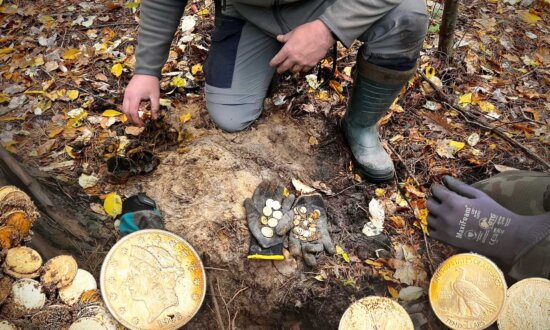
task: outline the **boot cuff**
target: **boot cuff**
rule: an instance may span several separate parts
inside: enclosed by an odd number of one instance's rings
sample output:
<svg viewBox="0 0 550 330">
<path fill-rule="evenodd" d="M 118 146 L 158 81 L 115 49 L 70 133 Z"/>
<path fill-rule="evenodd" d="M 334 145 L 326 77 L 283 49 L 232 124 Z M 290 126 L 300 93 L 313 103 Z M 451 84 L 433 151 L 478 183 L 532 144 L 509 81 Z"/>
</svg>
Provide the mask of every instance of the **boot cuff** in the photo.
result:
<svg viewBox="0 0 550 330">
<path fill-rule="evenodd" d="M 362 58 L 363 57 L 358 56 L 357 64 L 358 72 L 360 75 L 369 79 L 383 84 L 390 85 L 398 85 L 400 86 L 407 82 L 415 72 L 417 65 L 410 69 L 406 71 L 402 71 L 385 68 L 371 63 Z"/>
</svg>

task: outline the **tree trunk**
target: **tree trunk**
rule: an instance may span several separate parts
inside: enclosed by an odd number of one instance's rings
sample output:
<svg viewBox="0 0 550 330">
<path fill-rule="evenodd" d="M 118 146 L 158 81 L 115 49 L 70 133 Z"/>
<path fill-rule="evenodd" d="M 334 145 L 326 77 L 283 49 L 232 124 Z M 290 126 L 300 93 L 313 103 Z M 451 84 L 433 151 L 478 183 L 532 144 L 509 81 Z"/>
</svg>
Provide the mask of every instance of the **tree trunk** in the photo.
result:
<svg viewBox="0 0 550 330">
<path fill-rule="evenodd" d="M 104 219 L 92 212 L 86 204 L 70 199 L 58 184 L 52 183 L 52 178 L 39 171 L 28 169 L 14 158 L 10 153 L 0 146 L 0 185 L 14 185 L 25 191 L 31 198 L 40 212 L 41 218 L 33 224 L 33 230 L 34 234 L 29 245 L 34 248 L 46 259 L 62 254 L 70 254 L 76 258 L 80 267 L 95 273 L 99 271 L 100 265 L 104 255 L 114 236 L 104 226 Z"/>
<path fill-rule="evenodd" d="M 440 54 L 448 58 L 452 58 L 453 54 L 454 39 L 454 35 L 458 13 L 459 6 L 460 0 L 445 0 L 444 8 L 441 25 L 440 24 L 439 39 L 438 50 Z"/>
</svg>

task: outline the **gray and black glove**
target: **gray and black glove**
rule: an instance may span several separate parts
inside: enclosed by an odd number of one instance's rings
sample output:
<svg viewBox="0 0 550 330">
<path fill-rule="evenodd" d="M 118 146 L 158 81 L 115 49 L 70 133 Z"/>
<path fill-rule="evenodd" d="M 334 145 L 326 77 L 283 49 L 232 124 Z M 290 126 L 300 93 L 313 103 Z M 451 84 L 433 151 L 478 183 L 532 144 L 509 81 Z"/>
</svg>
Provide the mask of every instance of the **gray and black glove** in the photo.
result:
<svg viewBox="0 0 550 330">
<path fill-rule="evenodd" d="M 308 266 L 316 266 L 316 254 L 325 250 L 330 254 L 335 254 L 335 248 L 328 232 L 326 209 L 321 195 L 318 194 L 299 196 L 291 211 L 285 214 L 282 220 L 275 230 L 278 235 L 283 236 L 290 231 L 289 236 L 289 249 L 291 254 L 295 256 L 301 255 Z"/>
<path fill-rule="evenodd" d="M 251 233 L 251 239 L 248 259 L 281 260 L 285 258 L 282 253 L 283 245 L 284 235 L 278 235 L 275 229 L 289 211 L 295 199 L 294 195 L 289 193 L 282 184 L 275 184 L 270 182 L 264 181 L 255 190 L 252 198 L 246 199 L 244 203 L 249 229 Z"/>
<path fill-rule="evenodd" d="M 513 213 L 499 204 L 483 192 L 451 177 L 447 176 L 442 179 L 446 187 L 436 184 L 432 188 L 433 197 L 428 200 L 427 206 L 429 211 L 428 226 L 430 236 L 436 239 L 459 248 L 479 253 L 493 259 L 504 266 L 510 266 L 515 262 L 535 245 L 550 234 L 550 212 L 534 216 L 524 216 Z"/>
</svg>

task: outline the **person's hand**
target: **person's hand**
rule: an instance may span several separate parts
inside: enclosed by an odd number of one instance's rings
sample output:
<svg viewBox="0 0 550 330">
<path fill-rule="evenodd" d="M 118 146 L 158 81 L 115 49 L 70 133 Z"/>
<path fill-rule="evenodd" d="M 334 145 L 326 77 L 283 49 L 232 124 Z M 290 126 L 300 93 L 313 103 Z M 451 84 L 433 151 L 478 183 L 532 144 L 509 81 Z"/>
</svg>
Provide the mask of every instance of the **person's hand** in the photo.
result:
<svg viewBox="0 0 550 330">
<path fill-rule="evenodd" d="M 130 121 L 141 127 L 143 123 L 138 114 L 139 106 L 141 101 L 149 99 L 151 103 L 152 120 L 156 120 L 157 119 L 160 106 L 160 88 L 159 79 L 155 76 L 135 74 L 129 83 L 125 91 L 122 109 Z"/>
<path fill-rule="evenodd" d="M 297 73 L 301 71 L 308 71 L 316 65 L 326 54 L 335 41 L 331 31 L 328 28 L 320 19 L 315 21 L 301 25 L 284 35 L 278 35 L 277 40 L 285 45 L 281 49 L 270 62 L 271 67 L 277 67 L 277 72 L 280 74 L 288 70 Z"/>
<path fill-rule="evenodd" d="M 459 248 L 482 254 L 497 261 L 501 265 L 510 266 L 520 257 L 526 253 L 531 247 L 550 234 L 550 212 L 533 216 L 524 216 L 513 213 L 498 203 L 485 193 L 451 177 L 447 176 L 443 178 L 444 186 L 435 184 L 432 188 L 433 197 L 428 199 L 427 207 L 429 211 L 428 222 L 428 230 L 431 237 Z"/>
</svg>

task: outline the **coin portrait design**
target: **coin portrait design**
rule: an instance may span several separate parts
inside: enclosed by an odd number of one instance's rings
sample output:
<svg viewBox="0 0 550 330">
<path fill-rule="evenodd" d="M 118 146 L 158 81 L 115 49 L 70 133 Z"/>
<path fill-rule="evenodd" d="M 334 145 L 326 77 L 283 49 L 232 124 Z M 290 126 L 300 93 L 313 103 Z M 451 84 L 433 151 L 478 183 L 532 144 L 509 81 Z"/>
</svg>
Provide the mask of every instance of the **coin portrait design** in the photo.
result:
<svg viewBox="0 0 550 330">
<path fill-rule="evenodd" d="M 169 252 L 162 248 L 154 246 L 144 248 L 135 245 L 131 246 L 130 259 L 130 271 L 127 280 L 131 298 L 135 301 L 143 303 L 149 313 L 148 318 L 148 322 L 152 322 L 168 308 L 178 305 L 178 298 L 174 290 L 180 277 L 183 277 L 185 272 L 178 264 L 175 259 Z"/>
<path fill-rule="evenodd" d="M 114 317 L 127 328 L 145 330 L 151 329 L 159 330 L 178 329 L 189 321 L 199 309 L 205 296 L 206 286 L 205 275 L 201 260 L 196 252 L 187 242 L 177 235 L 161 230 L 150 229 L 139 231 L 124 237 L 111 248 L 102 266 L 100 279 L 102 296 L 104 297 L 106 306 Z"/>
</svg>

